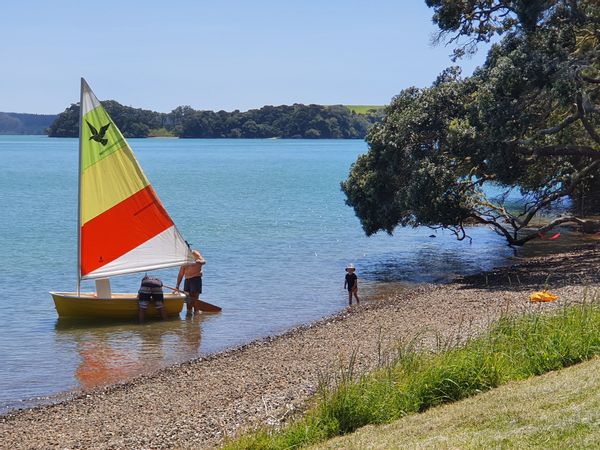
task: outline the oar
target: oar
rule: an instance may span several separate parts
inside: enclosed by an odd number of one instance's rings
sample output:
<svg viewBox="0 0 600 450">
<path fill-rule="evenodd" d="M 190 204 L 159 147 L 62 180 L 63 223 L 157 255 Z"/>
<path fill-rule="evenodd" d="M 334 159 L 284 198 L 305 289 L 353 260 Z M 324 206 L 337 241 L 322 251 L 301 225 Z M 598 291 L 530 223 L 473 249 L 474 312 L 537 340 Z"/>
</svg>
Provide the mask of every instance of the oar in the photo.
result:
<svg viewBox="0 0 600 450">
<path fill-rule="evenodd" d="M 197 302 L 197 304 L 200 310 L 207 312 L 219 312 L 223 309 L 221 307 L 212 304 L 199 299 L 198 298 Z M 188 296 L 190 296 L 188 292 L 169 286 L 163 284 L 163 288 L 164 287 L 173 291 L 179 291 L 184 293 Z"/>
</svg>

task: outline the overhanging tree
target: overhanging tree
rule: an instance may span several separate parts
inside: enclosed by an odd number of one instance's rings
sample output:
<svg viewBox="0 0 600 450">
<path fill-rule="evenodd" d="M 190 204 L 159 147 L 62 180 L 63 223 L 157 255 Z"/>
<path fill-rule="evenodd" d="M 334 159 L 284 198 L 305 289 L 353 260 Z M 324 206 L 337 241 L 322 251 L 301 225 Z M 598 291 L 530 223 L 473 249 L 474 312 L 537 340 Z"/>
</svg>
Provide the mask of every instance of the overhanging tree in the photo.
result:
<svg viewBox="0 0 600 450">
<path fill-rule="evenodd" d="M 461 239 L 466 238 L 465 225 L 475 223 L 486 224 L 505 237 L 509 245 L 522 245 L 561 224 L 569 222 L 579 224 L 584 232 L 596 232 L 600 227 L 599 223 L 570 213 L 561 215 L 542 225 L 531 225 L 539 212 L 557 205 L 577 193 L 597 194 L 600 160 L 600 7 L 596 0 L 570 1 L 426 0 L 434 10 L 434 20 L 440 28 L 440 37 L 455 44 L 455 58 L 475 50 L 477 43 L 488 41 L 496 34 L 503 35 L 502 40 L 491 48 L 485 64 L 470 77 L 462 79 L 458 68 L 447 69 L 429 88 L 404 90 L 392 101 L 381 124 L 375 125 L 368 134 L 369 152 L 358 158 L 342 186 L 348 204 L 354 208 L 367 235 L 382 230 L 390 233 L 398 226 L 424 226 L 449 228 Z M 488 182 L 504 187 L 506 195 L 490 199 L 483 188 Z M 524 199 L 518 206 L 507 204 L 508 191 L 519 189 Z"/>
</svg>

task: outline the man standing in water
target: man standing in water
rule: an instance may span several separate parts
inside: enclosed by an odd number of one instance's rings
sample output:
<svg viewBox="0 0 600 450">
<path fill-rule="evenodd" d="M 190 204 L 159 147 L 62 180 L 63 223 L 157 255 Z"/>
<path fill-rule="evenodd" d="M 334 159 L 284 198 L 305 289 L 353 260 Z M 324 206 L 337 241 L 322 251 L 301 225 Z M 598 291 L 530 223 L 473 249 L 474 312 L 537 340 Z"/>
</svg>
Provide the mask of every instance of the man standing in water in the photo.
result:
<svg viewBox="0 0 600 450">
<path fill-rule="evenodd" d="M 203 267 L 206 261 L 198 250 L 193 250 L 192 254 L 195 260 L 194 262 L 181 266 L 177 279 L 176 288 L 178 291 L 182 280 L 185 278 L 183 290 L 187 293 L 188 297 L 186 301 L 187 311 L 186 316 L 191 316 L 193 311 L 197 313 L 200 311 L 199 304 L 199 296 L 202 292 L 202 285 Z"/>
</svg>

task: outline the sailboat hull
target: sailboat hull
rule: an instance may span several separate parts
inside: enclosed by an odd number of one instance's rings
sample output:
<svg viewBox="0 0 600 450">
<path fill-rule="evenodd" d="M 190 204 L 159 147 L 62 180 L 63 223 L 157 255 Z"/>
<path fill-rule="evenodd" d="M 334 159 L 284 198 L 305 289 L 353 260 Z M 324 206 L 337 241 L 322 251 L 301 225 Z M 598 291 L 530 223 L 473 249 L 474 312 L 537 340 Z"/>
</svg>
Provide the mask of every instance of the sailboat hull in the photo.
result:
<svg viewBox="0 0 600 450">
<path fill-rule="evenodd" d="M 93 293 L 84 293 L 54 292 L 50 292 L 53 298 L 58 315 L 62 318 L 90 318 L 135 319 L 138 313 L 138 305 L 137 294 L 117 293 L 113 293 L 111 298 L 99 298 Z M 173 294 L 164 294 L 164 303 L 168 317 L 178 316 L 181 311 L 186 297 L 184 294 Z M 146 317 L 161 317 L 158 311 L 151 301 L 146 312 Z"/>
</svg>

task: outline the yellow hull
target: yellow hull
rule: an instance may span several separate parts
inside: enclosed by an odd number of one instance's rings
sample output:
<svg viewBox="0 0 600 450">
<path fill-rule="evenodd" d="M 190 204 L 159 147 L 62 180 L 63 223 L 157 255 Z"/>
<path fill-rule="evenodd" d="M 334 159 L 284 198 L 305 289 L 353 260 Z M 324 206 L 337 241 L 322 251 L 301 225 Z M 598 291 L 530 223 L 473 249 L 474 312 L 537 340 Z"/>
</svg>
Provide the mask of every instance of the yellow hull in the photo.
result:
<svg viewBox="0 0 600 450">
<path fill-rule="evenodd" d="M 104 298 L 99 298 L 93 293 L 82 293 L 54 292 L 50 292 L 54 300 L 55 306 L 59 317 L 96 318 L 131 319 L 137 318 L 138 310 L 137 294 L 130 294 L 114 293 L 110 299 Z M 181 312 L 186 296 L 183 294 L 165 294 L 163 299 L 168 317 L 177 316 Z M 159 313 L 151 301 L 146 313 L 146 317 L 160 317 Z"/>
</svg>

